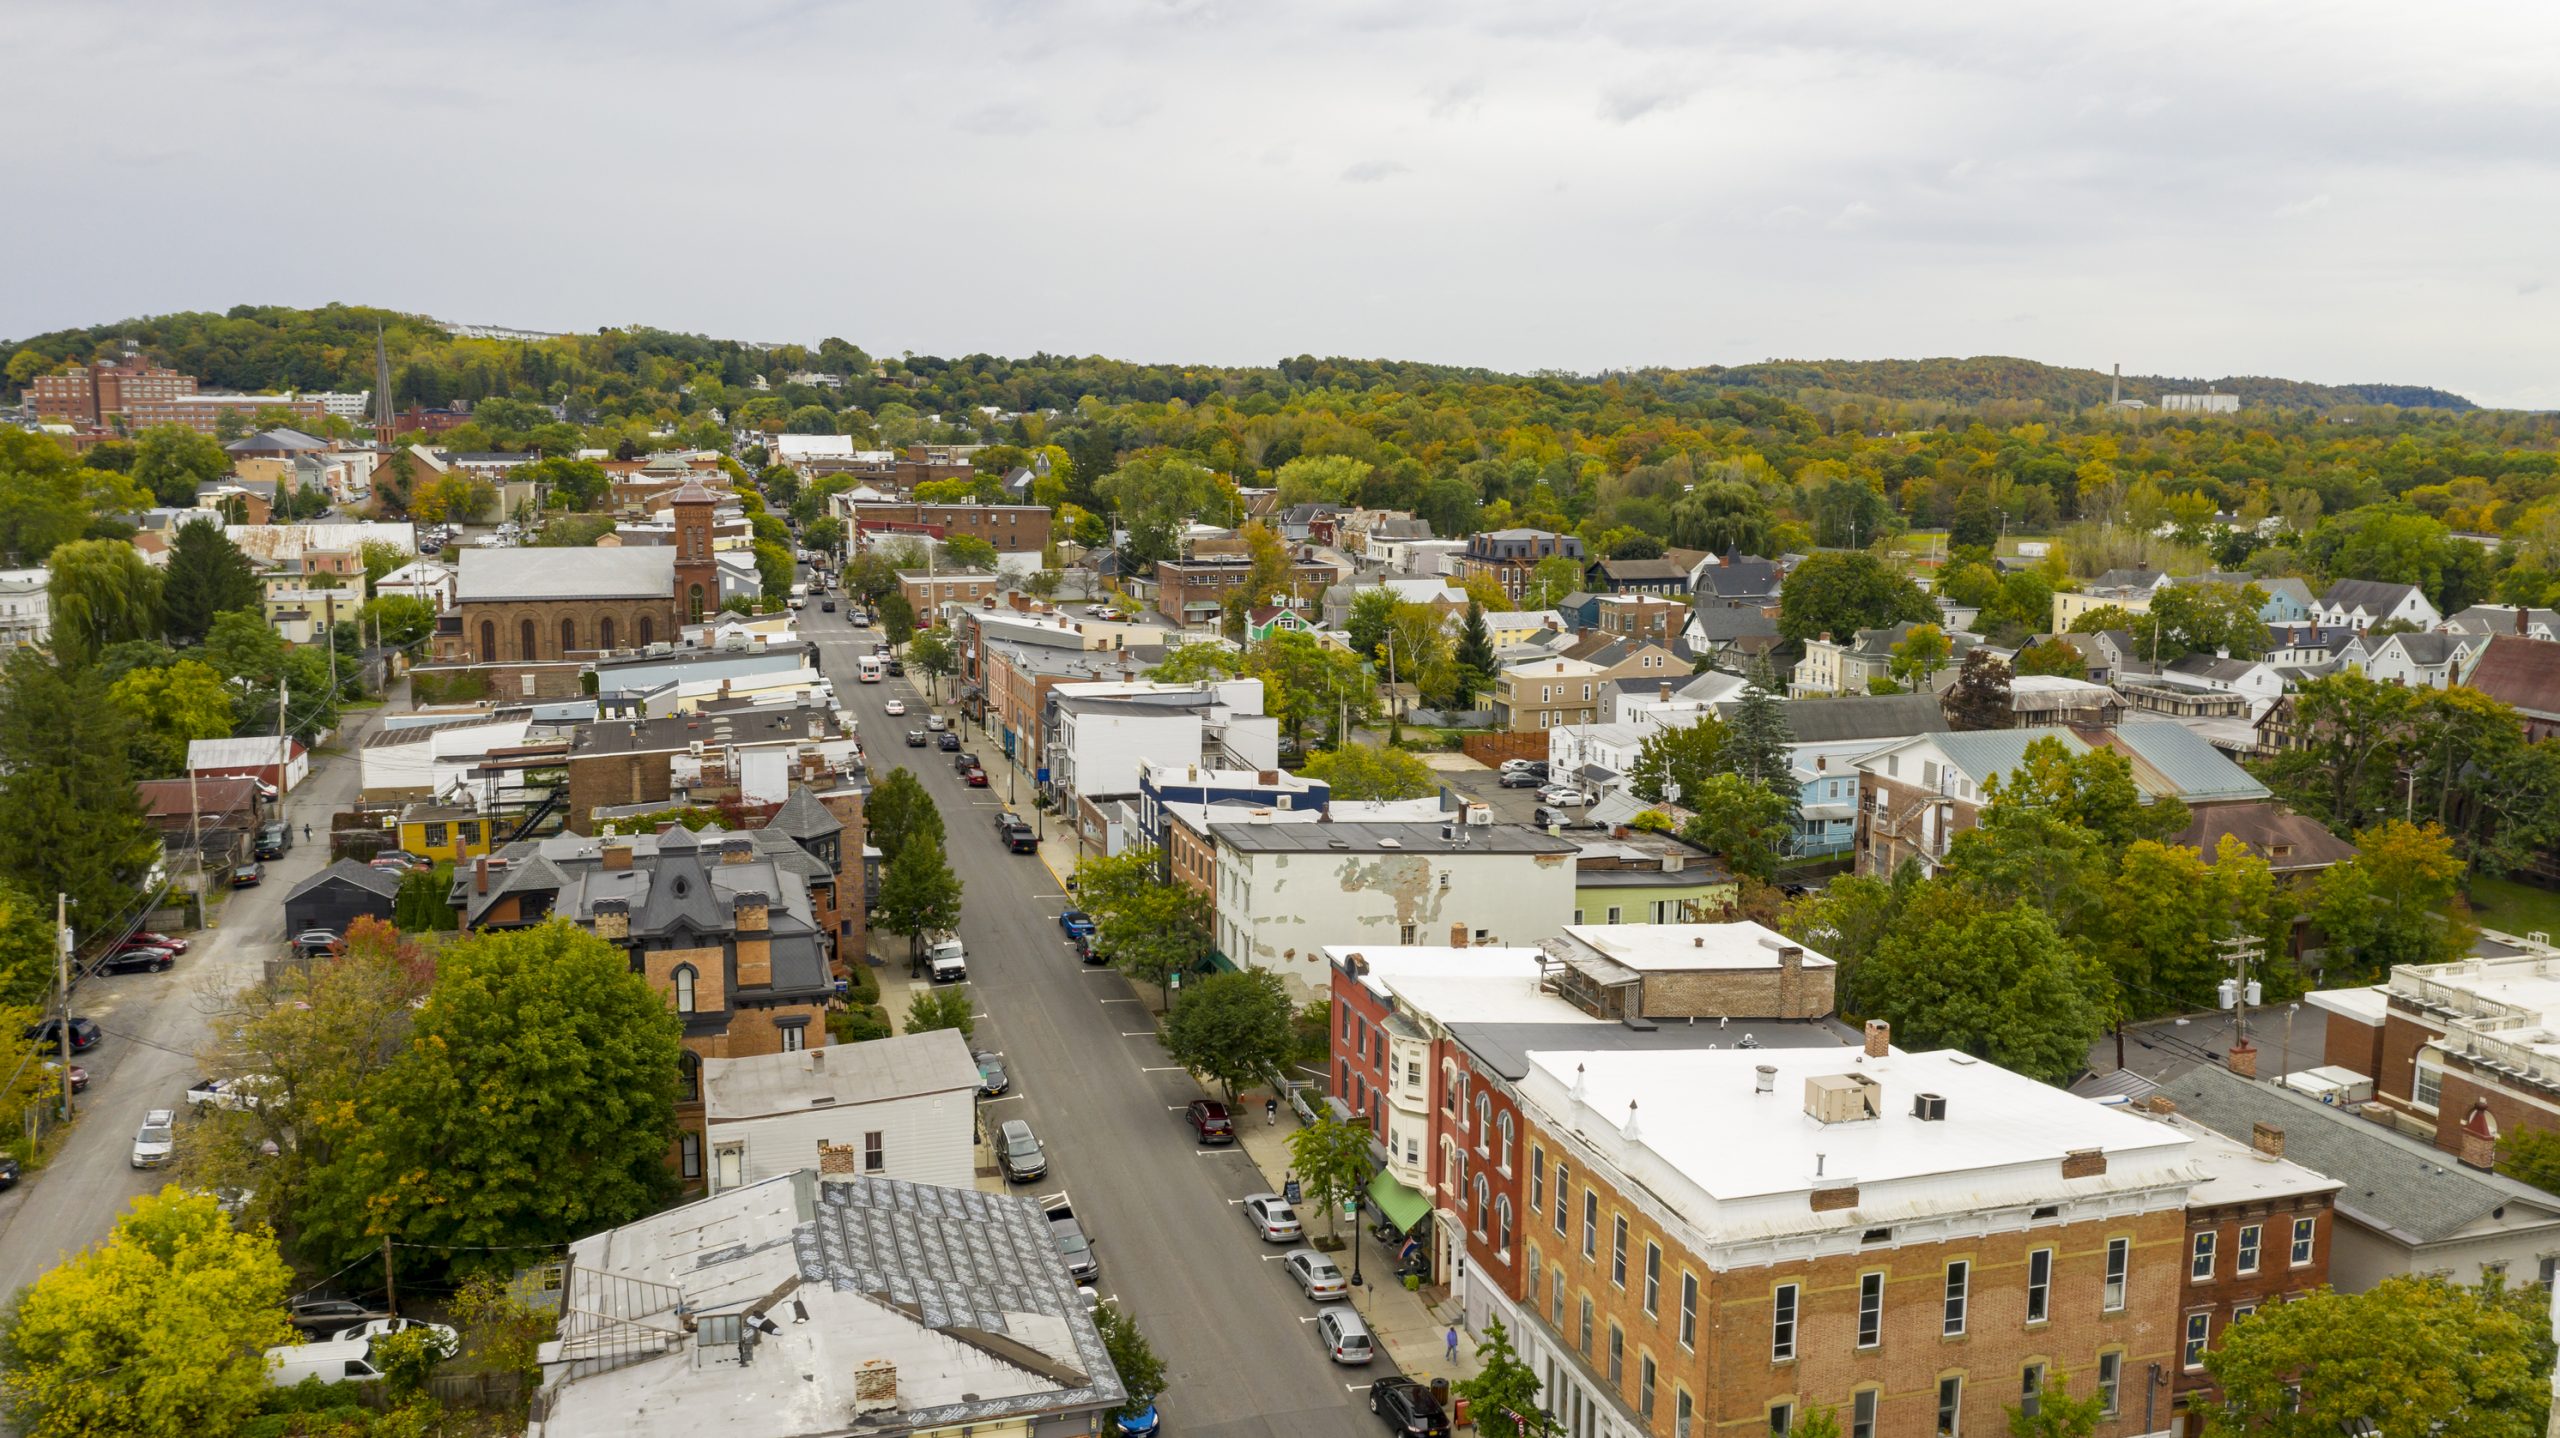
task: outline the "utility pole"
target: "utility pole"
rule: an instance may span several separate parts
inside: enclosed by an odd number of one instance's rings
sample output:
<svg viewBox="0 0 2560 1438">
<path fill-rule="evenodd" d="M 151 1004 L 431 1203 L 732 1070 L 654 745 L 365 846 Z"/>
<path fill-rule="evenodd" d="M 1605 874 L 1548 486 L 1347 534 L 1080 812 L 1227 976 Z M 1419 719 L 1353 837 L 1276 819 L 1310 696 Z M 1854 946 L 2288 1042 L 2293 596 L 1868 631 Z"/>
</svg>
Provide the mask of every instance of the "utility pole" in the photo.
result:
<svg viewBox="0 0 2560 1438">
<path fill-rule="evenodd" d="M 2216 942 L 2223 959 L 2233 966 L 2233 977 L 2222 981 L 2219 986 L 2220 1006 L 2231 1010 L 2235 1017 L 2235 1045 L 2245 1045 L 2247 1041 L 2247 1008 L 2259 1000 L 2261 987 L 2258 981 L 2248 978 L 2249 966 L 2263 957 L 2263 941 L 2253 935 L 2239 932 Z"/>
<path fill-rule="evenodd" d="M 386 1309 L 392 1317 L 397 1317 L 397 1299 L 396 1280 L 393 1262 L 392 1240 L 386 1233 L 382 1241 L 382 1249 L 386 1290 Z"/>
<path fill-rule="evenodd" d="M 69 958 L 73 945 L 73 937 L 67 923 L 67 894 L 58 891 L 56 932 L 57 980 L 59 997 L 57 1035 L 62 1119 L 67 1123 L 72 1117 L 72 1062 L 71 1007 L 69 1001 Z"/>
<path fill-rule="evenodd" d="M 279 709 L 277 731 L 277 737 L 281 740 L 287 735 L 287 714 L 289 710 L 289 676 L 279 675 Z"/>
</svg>

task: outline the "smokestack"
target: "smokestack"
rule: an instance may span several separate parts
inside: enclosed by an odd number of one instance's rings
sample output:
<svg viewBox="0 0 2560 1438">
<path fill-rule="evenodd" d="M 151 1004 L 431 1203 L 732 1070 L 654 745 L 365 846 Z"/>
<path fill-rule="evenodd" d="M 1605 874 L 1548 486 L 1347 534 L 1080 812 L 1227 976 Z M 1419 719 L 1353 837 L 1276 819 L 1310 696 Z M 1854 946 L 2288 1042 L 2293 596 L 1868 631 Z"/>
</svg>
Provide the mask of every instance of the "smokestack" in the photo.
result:
<svg viewBox="0 0 2560 1438">
<path fill-rule="evenodd" d="M 2121 404 L 2121 365 L 2118 363 L 2113 366 L 2113 378 L 2111 386 L 2111 404 Z"/>
</svg>

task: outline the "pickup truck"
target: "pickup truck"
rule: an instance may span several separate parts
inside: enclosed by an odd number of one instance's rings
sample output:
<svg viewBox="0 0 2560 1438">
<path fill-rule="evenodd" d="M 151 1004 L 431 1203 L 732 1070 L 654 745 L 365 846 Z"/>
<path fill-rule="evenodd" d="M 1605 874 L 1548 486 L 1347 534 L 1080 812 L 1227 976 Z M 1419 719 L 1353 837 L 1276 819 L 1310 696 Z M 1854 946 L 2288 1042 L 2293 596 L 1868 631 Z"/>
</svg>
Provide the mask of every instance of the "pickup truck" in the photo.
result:
<svg viewBox="0 0 2560 1438">
<path fill-rule="evenodd" d="M 1049 1222 L 1053 1237 L 1070 1272 L 1078 1283 L 1089 1285 L 1098 1277 L 1099 1268 L 1091 1242 L 1078 1221 L 1067 1193 L 1062 1191 L 1036 1199 Z"/>
<path fill-rule="evenodd" d="M 258 1090 L 265 1081 L 255 1076 L 236 1079 L 205 1078 L 188 1089 L 184 1098 L 191 1107 L 211 1106 L 229 1109 L 256 1109 L 262 1101 Z"/>
</svg>

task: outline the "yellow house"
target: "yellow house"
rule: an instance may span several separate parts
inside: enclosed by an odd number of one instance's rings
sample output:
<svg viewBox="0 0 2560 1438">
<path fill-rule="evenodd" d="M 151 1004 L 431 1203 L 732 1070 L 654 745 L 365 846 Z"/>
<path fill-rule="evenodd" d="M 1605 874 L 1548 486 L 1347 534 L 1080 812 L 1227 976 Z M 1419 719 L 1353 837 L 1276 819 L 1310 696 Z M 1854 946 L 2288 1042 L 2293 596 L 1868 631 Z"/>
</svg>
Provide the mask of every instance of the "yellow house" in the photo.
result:
<svg viewBox="0 0 2560 1438">
<path fill-rule="evenodd" d="M 406 806 L 400 814 L 398 825 L 399 848 L 439 862 L 462 863 L 494 851 L 494 832 L 497 821 L 485 818 L 474 810 L 463 807 L 419 803 Z"/>
</svg>

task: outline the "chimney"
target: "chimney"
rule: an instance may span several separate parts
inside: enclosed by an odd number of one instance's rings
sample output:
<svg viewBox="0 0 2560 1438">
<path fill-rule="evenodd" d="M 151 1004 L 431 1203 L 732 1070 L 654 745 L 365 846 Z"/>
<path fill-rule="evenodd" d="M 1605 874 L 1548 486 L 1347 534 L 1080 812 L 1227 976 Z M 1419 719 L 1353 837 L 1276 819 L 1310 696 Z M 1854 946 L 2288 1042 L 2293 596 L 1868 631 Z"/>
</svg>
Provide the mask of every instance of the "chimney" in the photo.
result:
<svg viewBox="0 0 2560 1438">
<path fill-rule="evenodd" d="M 735 926 L 741 933 L 766 931 L 769 926 L 769 896 L 759 892 L 740 892 L 732 900 Z"/>
<path fill-rule="evenodd" d="M 627 940 L 629 933 L 629 908 L 626 899 L 600 899 L 595 902 L 591 911 L 591 928 L 596 937 L 617 942 Z"/>
<path fill-rule="evenodd" d="M 860 1150 L 852 1144 L 838 1144 L 820 1140 L 818 1144 L 818 1170 L 822 1178 L 837 1175 L 850 1177 L 860 1173 Z"/>
<path fill-rule="evenodd" d="M 1453 922 L 1450 927 L 1449 946 L 1454 949 L 1462 949 L 1468 947 L 1469 930 L 1465 922 Z"/>
<path fill-rule="evenodd" d="M 743 835 L 735 835 L 722 840 L 720 861 L 723 865 L 742 864 L 751 861 L 754 856 L 754 846 L 752 840 Z"/>
<path fill-rule="evenodd" d="M 1755 1093 L 1762 1095 L 1774 1093 L 1774 1082 L 1777 1072 L 1775 1065 L 1761 1064 L 1755 1068 Z"/>
<path fill-rule="evenodd" d="M 1891 1030 L 1889 1022 L 1881 1019 L 1871 1019 L 1864 1024 L 1864 1057 L 1882 1059 L 1890 1055 Z"/>
<path fill-rule="evenodd" d="M 2255 1079 L 2257 1064 L 2257 1048 L 2243 1036 L 2233 1041 L 2226 1058 L 2227 1066 L 2231 1072 L 2244 1078 Z"/>
<path fill-rule="evenodd" d="M 2484 1098 L 2475 1098 L 2472 1107 L 2460 1125 L 2460 1140 L 2459 1161 L 2466 1166 L 2486 1171 L 2494 1169 L 2498 1137 L 2497 1123 Z"/>
<path fill-rule="evenodd" d="M 630 839 L 622 837 L 607 838 L 600 851 L 601 869 L 605 872 L 626 872 L 632 868 L 633 846 Z"/>
<path fill-rule="evenodd" d="M 2061 1161 L 2060 1174 L 2065 1179 L 2100 1176 L 2107 1172 L 2107 1156 L 2103 1147 L 2069 1150 Z"/>
<path fill-rule="evenodd" d="M 1631 1099 L 1628 1108 L 1627 1118 L 1621 1129 L 1621 1137 L 1630 1143 L 1641 1141 L 1641 1135 L 1638 1120 L 1638 1101 Z"/>
<path fill-rule="evenodd" d="M 2262 1122 L 2254 1122 L 2252 1129 L 2252 1147 L 2258 1154 L 2271 1159 L 2282 1159 L 2285 1151 L 2285 1137 L 2283 1128 Z"/>
<path fill-rule="evenodd" d="M 474 859 L 474 893 L 485 896 L 488 892 L 488 858 L 484 855 Z"/>
<path fill-rule="evenodd" d="M 2146 1099 L 2145 1106 L 2150 1112 L 2163 1115 L 2172 1114 L 2177 1111 L 2175 1101 L 2165 1094 L 2155 1092 Z"/>
<path fill-rule="evenodd" d="M 1660 703 L 1668 704 L 1672 696 L 1672 687 L 1667 680 L 1661 682 L 1658 687 Z"/>
</svg>

